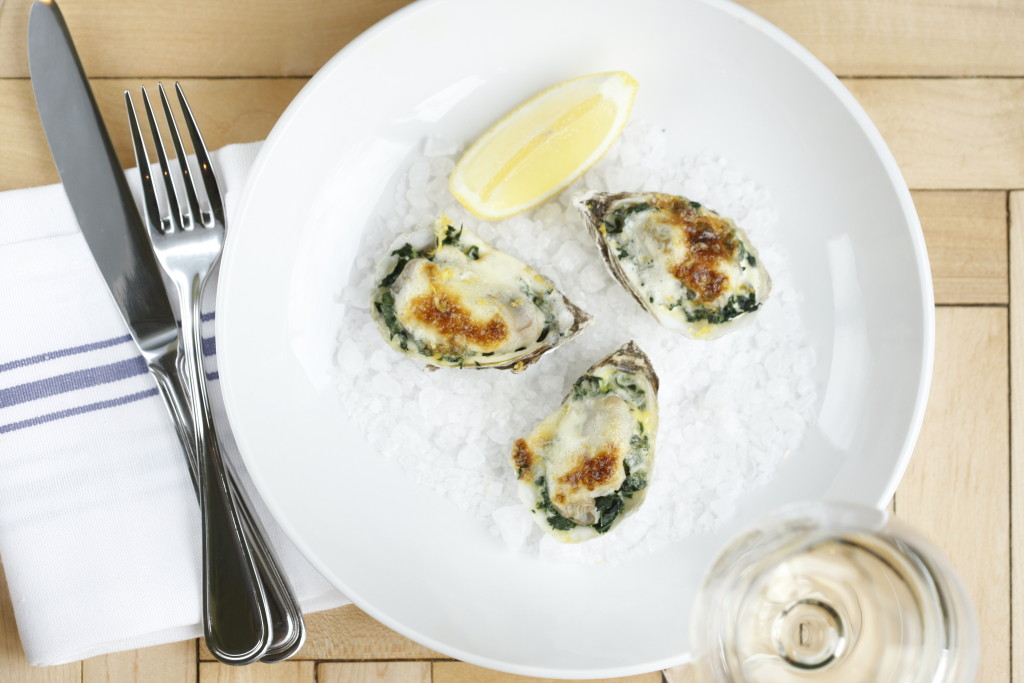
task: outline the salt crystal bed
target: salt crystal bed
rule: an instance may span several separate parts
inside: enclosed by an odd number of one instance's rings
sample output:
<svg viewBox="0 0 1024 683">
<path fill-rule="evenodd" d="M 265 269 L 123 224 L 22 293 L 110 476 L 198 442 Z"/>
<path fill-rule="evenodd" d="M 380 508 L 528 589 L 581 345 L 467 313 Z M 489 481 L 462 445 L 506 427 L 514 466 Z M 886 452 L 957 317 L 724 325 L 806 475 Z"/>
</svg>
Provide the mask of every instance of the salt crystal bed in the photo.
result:
<svg viewBox="0 0 1024 683">
<path fill-rule="evenodd" d="M 770 482 L 787 452 L 799 446 L 817 401 L 812 374 L 816 360 L 800 317 L 799 300 L 786 255 L 772 239 L 779 220 L 767 191 L 712 153 L 668 159 L 666 131 L 633 121 L 601 161 L 558 196 L 525 213 L 496 223 L 471 216 L 448 192 L 448 178 L 462 149 L 459 144 L 430 137 L 399 183 L 392 210 L 367 225 L 350 281 L 338 297 L 345 307 L 338 335 L 335 384 L 353 425 L 359 425 L 378 456 L 393 459 L 407 475 L 489 529 L 499 544 L 552 561 L 579 563 L 612 562 L 650 552 L 695 534 L 713 531 L 734 514 L 737 501 L 746 492 Z M 519 375 L 497 370 L 444 369 L 432 372 L 386 345 L 369 313 L 375 268 L 399 234 L 429 225 L 442 214 L 540 271 L 574 302 L 595 317 L 590 328 Z M 645 503 L 610 533 L 582 544 L 564 546 L 543 534 L 518 499 L 515 474 L 509 462 L 513 442 L 558 407 L 575 380 L 593 364 L 632 338 L 648 354 L 661 381 L 659 396 L 660 421 L 652 480 Z M 668 192 L 699 202 L 745 227 L 773 281 L 771 296 L 752 321 L 718 340 L 692 341 L 661 328 L 611 277 L 570 198 L 582 190 Z"/>
</svg>

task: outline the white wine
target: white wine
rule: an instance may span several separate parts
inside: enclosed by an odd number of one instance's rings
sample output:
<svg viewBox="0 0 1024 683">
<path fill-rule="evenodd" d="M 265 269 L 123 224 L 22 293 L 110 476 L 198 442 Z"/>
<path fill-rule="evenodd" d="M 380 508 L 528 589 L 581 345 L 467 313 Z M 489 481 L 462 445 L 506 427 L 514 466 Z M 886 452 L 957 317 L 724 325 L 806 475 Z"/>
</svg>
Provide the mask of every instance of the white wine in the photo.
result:
<svg viewBox="0 0 1024 683">
<path fill-rule="evenodd" d="M 841 681 L 845 683 L 927 683 L 972 680 L 978 649 L 976 627 L 966 598 L 952 571 L 933 550 L 904 527 L 886 521 L 876 510 L 861 514 L 848 507 L 826 509 L 820 505 L 792 510 L 783 517 L 775 516 L 741 538 L 722 555 L 711 572 L 699 601 L 693 626 L 704 680 L 767 683 L 810 681 Z"/>
</svg>

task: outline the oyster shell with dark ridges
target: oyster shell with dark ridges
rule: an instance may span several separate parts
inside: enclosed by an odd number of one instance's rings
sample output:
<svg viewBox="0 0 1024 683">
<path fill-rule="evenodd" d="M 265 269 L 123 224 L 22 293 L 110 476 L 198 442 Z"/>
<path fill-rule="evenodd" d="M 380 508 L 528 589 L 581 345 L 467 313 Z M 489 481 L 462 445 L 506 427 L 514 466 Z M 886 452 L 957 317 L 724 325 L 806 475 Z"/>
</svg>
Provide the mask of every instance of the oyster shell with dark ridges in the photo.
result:
<svg viewBox="0 0 1024 683">
<path fill-rule="evenodd" d="M 385 340 L 397 351 L 427 363 L 429 367 L 494 368 L 520 372 L 547 352 L 567 342 L 589 325 L 590 317 L 554 288 L 553 284 L 521 261 L 489 245 L 471 231 L 455 227 L 443 218 L 428 228 L 404 235 L 396 240 L 379 266 L 372 295 L 371 314 Z"/>
<path fill-rule="evenodd" d="M 649 313 L 667 328 L 692 338 L 711 339 L 720 336 L 741 321 L 746 320 L 767 300 L 771 286 L 770 276 L 747 234 L 731 220 L 687 198 L 661 193 L 610 193 L 589 192 L 574 200 L 611 273 Z"/>
<path fill-rule="evenodd" d="M 586 541 L 611 530 L 643 502 L 651 476 L 658 423 L 658 379 L 647 357 L 633 341 L 593 366 L 576 381 L 560 407 L 543 420 L 527 437 L 515 440 L 511 459 L 519 484 L 519 495 L 538 525 L 558 541 L 569 543 Z"/>
</svg>

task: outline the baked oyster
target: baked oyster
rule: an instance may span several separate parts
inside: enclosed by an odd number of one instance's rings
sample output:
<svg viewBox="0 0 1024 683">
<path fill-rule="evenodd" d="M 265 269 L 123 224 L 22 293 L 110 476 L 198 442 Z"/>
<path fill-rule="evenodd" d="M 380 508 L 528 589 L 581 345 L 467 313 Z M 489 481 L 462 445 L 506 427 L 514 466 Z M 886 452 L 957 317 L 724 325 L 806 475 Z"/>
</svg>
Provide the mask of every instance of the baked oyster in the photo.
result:
<svg viewBox="0 0 1024 683">
<path fill-rule="evenodd" d="M 712 339 L 720 336 L 759 308 L 768 297 L 771 286 L 770 277 L 746 233 L 732 221 L 701 205 L 683 197 L 659 193 L 610 193 L 590 192 L 576 198 L 575 202 L 611 273 L 649 313 L 667 328 L 692 338 Z"/>
<path fill-rule="evenodd" d="M 592 367 L 578 379 L 560 407 L 541 422 L 530 435 L 515 441 L 511 458 L 519 484 L 519 494 L 537 524 L 556 540 L 566 543 L 582 542 L 609 531 L 644 500 L 651 474 L 658 423 L 658 379 L 647 357 L 634 342 L 630 342 Z"/>
<path fill-rule="evenodd" d="M 520 372 L 547 352 L 569 340 L 589 325 L 590 317 L 555 289 L 551 282 L 520 261 L 486 243 L 471 231 L 454 227 L 443 217 L 430 227 L 401 236 L 389 250 L 388 257 L 380 264 L 372 297 L 371 313 L 386 341 L 398 351 L 435 367 L 499 368 Z"/>
</svg>

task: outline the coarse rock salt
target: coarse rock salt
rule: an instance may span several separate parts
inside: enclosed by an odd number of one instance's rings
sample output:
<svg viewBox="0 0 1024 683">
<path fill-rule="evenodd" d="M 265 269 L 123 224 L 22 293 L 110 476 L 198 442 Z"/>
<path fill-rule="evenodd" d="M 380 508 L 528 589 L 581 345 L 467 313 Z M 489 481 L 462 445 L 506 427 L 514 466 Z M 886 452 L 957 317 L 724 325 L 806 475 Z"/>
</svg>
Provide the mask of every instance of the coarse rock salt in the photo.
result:
<svg viewBox="0 0 1024 683">
<path fill-rule="evenodd" d="M 633 121 L 601 161 L 557 197 L 524 214 L 491 224 L 473 217 L 449 195 L 446 182 L 461 144 L 435 137 L 424 140 L 421 158 L 412 160 L 397 187 L 393 211 L 370 224 L 364 232 L 359 258 L 339 299 L 345 306 L 336 355 L 336 388 L 353 426 L 361 430 L 375 452 L 396 462 L 409 477 L 474 518 L 511 549 L 557 562 L 588 563 L 622 560 L 717 528 L 733 515 L 743 494 L 770 482 L 788 450 L 799 446 L 816 405 L 815 354 L 800 319 L 800 300 L 784 252 L 773 239 L 778 217 L 767 191 L 717 155 L 706 154 L 670 159 L 665 131 Z M 399 233 L 428 225 L 442 213 L 543 273 L 575 303 L 593 315 L 591 328 L 520 375 L 492 370 L 424 370 L 422 364 L 398 354 L 385 343 L 367 312 L 376 264 Z M 660 379 L 660 422 L 652 483 L 645 504 L 612 533 L 573 547 L 559 544 L 536 528 L 518 497 L 514 471 L 509 463 L 512 444 L 558 407 L 574 380 L 592 364 L 632 338 L 650 357 Z M 713 342 L 688 340 L 663 329 L 610 277 L 571 200 L 582 190 L 642 190 L 684 194 L 737 221 L 750 234 L 773 278 L 772 296 L 750 323 Z"/>
</svg>

